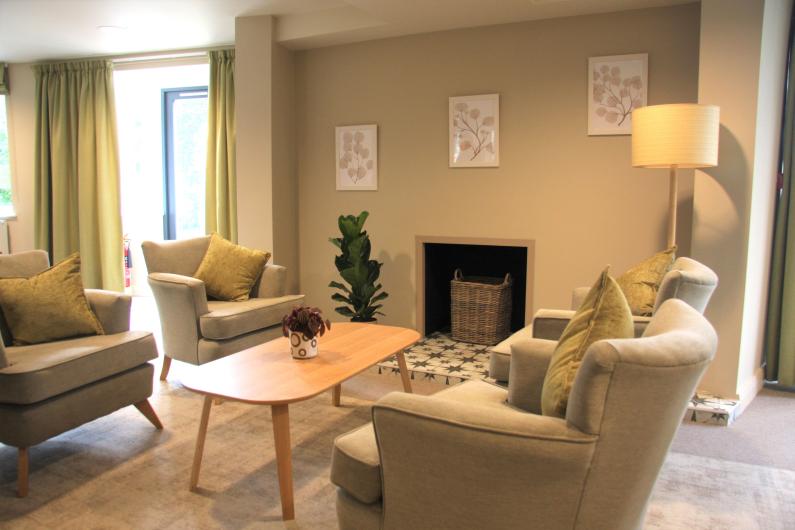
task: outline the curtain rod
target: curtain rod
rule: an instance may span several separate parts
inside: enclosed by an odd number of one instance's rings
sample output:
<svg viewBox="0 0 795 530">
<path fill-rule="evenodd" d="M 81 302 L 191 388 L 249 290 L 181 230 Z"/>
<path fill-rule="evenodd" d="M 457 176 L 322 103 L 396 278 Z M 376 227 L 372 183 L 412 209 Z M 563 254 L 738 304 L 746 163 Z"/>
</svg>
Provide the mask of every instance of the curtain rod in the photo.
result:
<svg viewBox="0 0 795 530">
<path fill-rule="evenodd" d="M 35 61 L 29 64 L 33 65 L 53 63 L 66 63 L 97 60 L 108 60 L 115 64 L 121 65 L 129 63 L 150 61 L 155 62 L 159 60 L 180 59 L 188 59 L 200 57 L 209 51 L 216 50 L 235 49 L 234 45 L 222 45 L 216 46 L 199 48 L 175 50 L 136 53 L 113 55 L 91 56 L 75 57 L 64 59 L 50 59 Z"/>
<path fill-rule="evenodd" d="M 130 63 L 140 61 L 152 61 L 190 58 L 206 56 L 207 52 L 213 50 L 234 49 L 234 46 L 220 46 L 218 47 L 213 47 L 185 50 L 179 50 L 164 52 L 155 52 L 123 55 L 119 56 L 111 57 L 111 61 L 115 64 L 119 64 Z"/>
</svg>

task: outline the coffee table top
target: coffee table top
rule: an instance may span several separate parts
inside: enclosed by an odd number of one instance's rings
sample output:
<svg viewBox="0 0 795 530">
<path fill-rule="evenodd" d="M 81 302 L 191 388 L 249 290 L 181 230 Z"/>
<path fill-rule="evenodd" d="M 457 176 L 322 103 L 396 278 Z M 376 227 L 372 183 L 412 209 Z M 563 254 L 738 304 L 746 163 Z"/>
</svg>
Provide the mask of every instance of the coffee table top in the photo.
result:
<svg viewBox="0 0 795 530">
<path fill-rule="evenodd" d="M 412 345 L 420 338 L 419 333 L 412 329 L 382 325 L 344 322 L 332 324 L 332 329 L 320 338 L 317 358 L 297 360 L 291 357 L 289 339 L 281 337 L 198 367 L 183 382 L 184 386 L 196 392 L 216 397 L 257 404 L 285 404 L 305 400 L 323 392 Z"/>
</svg>

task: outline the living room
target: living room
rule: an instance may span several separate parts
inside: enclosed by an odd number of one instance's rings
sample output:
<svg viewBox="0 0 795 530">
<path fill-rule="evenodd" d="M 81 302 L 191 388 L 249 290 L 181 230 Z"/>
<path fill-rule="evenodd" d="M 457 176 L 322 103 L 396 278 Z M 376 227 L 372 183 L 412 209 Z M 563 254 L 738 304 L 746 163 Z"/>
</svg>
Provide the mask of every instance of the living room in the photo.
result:
<svg viewBox="0 0 795 530">
<path fill-rule="evenodd" d="M 148 350 L 132 366 L 152 395 L 119 399 L 118 406 L 28 446 L 2 430 L 73 415 L 73 401 L 45 417 L 32 414 L 38 401 L 1 401 L 0 454 L 0 526 L 30 527 L 519 528 L 787 528 L 794 506 L 795 459 L 783 449 L 795 431 L 795 358 L 788 330 L 788 211 L 793 105 L 785 88 L 790 71 L 792 2 L 785 0 L 574 0 L 491 3 L 439 1 L 420 6 L 391 0 L 270 2 L 260 0 L 143 2 L 11 1 L 0 4 L 0 62 L 8 63 L 0 88 L 7 113 L 8 175 L 0 179 L 12 198 L 0 235 L 7 256 L 45 249 L 53 266 L 79 250 L 84 288 L 127 291 L 128 298 L 85 298 L 110 339 L 115 329 Z M 702 330 L 703 370 L 663 386 L 664 375 L 650 376 L 644 393 L 624 396 L 638 405 L 620 411 L 638 421 L 625 427 L 637 443 L 621 449 L 639 467 L 607 471 L 598 491 L 627 476 L 634 495 L 557 495 L 565 489 L 588 492 L 572 461 L 599 475 L 598 462 L 569 449 L 533 447 L 419 428 L 412 437 L 377 427 L 396 409 L 503 432 L 536 421 L 575 445 L 599 444 L 570 411 L 552 419 L 524 403 L 548 383 L 514 358 L 537 359 L 517 343 L 542 340 L 541 329 L 558 326 L 552 349 L 588 299 L 581 286 L 608 286 L 651 258 L 664 261 L 647 312 L 634 312 L 631 322 L 642 350 L 674 319 L 656 311 L 684 311 L 690 336 Z M 76 62 L 105 65 L 106 123 L 118 121 L 117 134 L 99 126 L 73 161 L 56 151 L 72 141 L 59 127 L 55 76 Z M 352 250 L 345 231 L 363 211 L 356 237 L 364 230 L 375 273 L 363 338 L 347 340 L 351 283 L 336 257 Z M 190 152 L 194 191 L 182 192 L 178 165 L 167 163 L 182 143 L 168 116 L 191 98 L 202 98 L 200 138 L 208 137 L 207 151 Z M 313 359 L 293 360 L 280 322 L 298 303 L 321 310 L 314 323 L 331 323 Z M 232 255 L 261 260 L 239 303 L 209 291 L 213 276 L 200 268 L 216 247 L 221 270 Z M 508 306 L 478 312 L 462 326 L 456 319 L 455 288 L 480 275 L 506 279 L 482 289 L 510 291 Z M 684 142 L 709 120 L 705 161 L 640 162 L 642 145 Z M 601 65 L 634 73 L 622 86 L 631 107 L 622 120 L 595 104 Z M 274 298 L 266 332 L 261 322 L 238 337 L 228 335 L 229 304 L 250 304 Z M 668 137 L 659 121 L 643 135 L 642 112 L 671 105 L 699 116 L 676 115 Z M 283 349 L 279 370 L 258 373 L 242 362 L 272 343 Z M 485 130 L 482 163 L 461 154 L 476 147 L 457 131 L 464 118 Z M 672 284 L 695 273 L 680 264 L 704 269 L 699 304 L 683 288 L 663 301 Z M 331 345 L 358 358 L 319 381 L 299 371 L 335 363 Z M 132 77 L 152 72 L 153 107 L 139 109 Z M 494 316 L 504 329 L 490 339 L 457 339 Z M 594 407 L 599 398 L 579 375 L 569 402 Z M 559 502 L 537 500 L 515 508 L 508 499 L 533 499 L 535 491 L 554 490 Z M 9 359 L 37 346 L 11 340 L 2 328 Z M 111 169 L 74 172 L 74 182 L 57 180 L 90 159 Z M 432 414 L 402 395 L 407 389 L 428 401 Z M 473 410 L 444 409 L 439 402 L 472 402 Z M 200 205 L 180 224 L 186 197 Z M 149 110 L 154 129 L 132 130 Z M 362 427 L 375 419 L 375 437 L 362 441 Z M 32 276 L 12 267 L 0 265 L 1 276 Z M 402 458 L 408 473 L 389 466 L 388 454 Z M 212 232 L 253 252 L 203 237 Z M 346 152 L 365 164 L 357 174 Z M 27 495 L 18 499 L 24 466 Z M 585 357 L 595 360 L 601 349 L 596 343 Z M 656 412 L 650 401 L 671 402 Z"/>
</svg>

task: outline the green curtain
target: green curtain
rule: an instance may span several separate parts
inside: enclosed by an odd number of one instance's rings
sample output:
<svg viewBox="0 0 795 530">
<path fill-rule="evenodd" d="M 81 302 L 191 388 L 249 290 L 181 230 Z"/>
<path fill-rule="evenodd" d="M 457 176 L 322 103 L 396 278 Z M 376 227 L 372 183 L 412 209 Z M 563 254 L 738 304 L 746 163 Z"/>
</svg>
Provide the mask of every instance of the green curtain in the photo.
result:
<svg viewBox="0 0 795 530">
<path fill-rule="evenodd" d="M 123 290 L 122 243 L 118 150 L 112 68 L 110 61 L 98 60 L 35 65 L 34 69 L 36 82 L 35 195 L 35 241 L 37 247 L 48 251 L 54 263 L 77 251 L 81 253 L 83 278 L 86 287 Z"/>
<path fill-rule="evenodd" d="M 7 95 L 9 92 L 8 69 L 8 65 L 0 62 L 0 95 Z"/>
<path fill-rule="evenodd" d="M 214 231 L 233 242 L 237 242 L 236 162 L 235 147 L 235 100 L 234 77 L 234 50 L 209 51 L 210 74 L 208 100 L 209 111 L 208 126 L 207 163 L 206 167 L 205 228 L 208 233 Z"/>
<path fill-rule="evenodd" d="M 769 381 L 776 381 L 783 386 L 795 386 L 795 188 L 795 158 L 793 154 L 795 138 L 795 68 L 793 53 L 793 31 L 795 31 L 795 12 L 791 22 L 786 85 L 780 149 L 778 195 L 776 205 L 766 327 L 764 347 L 765 361 L 765 378 Z"/>
</svg>

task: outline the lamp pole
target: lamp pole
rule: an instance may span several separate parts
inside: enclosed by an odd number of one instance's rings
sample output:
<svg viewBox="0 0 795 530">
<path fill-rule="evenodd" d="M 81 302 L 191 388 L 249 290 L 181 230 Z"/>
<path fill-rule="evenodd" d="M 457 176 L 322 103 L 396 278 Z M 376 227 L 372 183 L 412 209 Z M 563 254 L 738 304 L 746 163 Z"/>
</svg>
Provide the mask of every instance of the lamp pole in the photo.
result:
<svg viewBox="0 0 795 530">
<path fill-rule="evenodd" d="M 678 165 L 671 165 L 669 171 L 669 214 L 667 240 L 667 247 L 670 248 L 675 245 L 676 235 L 677 213 L 678 199 L 677 166 Z"/>
</svg>

